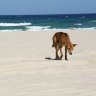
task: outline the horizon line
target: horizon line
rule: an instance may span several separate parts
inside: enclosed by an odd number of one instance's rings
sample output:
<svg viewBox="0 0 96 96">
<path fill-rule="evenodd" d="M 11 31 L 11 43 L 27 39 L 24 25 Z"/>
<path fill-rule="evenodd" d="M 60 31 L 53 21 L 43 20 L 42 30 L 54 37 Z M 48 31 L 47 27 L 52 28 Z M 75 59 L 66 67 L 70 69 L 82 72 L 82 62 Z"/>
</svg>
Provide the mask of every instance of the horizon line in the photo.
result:
<svg viewBox="0 0 96 96">
<path fill-rule="evenodd" d="M 1 16 L 5 16 L 14 15 L 12 16 L 19 15 L 81 15 L 79 14 L 84 15 L 82 14 L 86 15 L 84 14 L 90 14 L 88 15 L 92 14 L 96 14 L 96 13 L 71 13 L 63 14 L 65 13 L 60 14 L 56 13 L 58 14 L 52 14 L 48 13 L 50 14 L 7 14 L 3 15 L 5 14 L 0 15 Z"/>
</svg>

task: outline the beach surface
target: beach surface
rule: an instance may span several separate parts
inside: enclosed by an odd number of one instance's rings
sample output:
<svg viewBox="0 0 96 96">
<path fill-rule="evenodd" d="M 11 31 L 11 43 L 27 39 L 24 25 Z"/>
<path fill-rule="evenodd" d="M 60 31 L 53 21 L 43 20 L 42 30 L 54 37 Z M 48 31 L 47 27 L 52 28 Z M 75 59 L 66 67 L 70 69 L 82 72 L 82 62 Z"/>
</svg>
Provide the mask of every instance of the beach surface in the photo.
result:
<svg viewBox="0 0 96 96">
<path fill-rule="evenodd" d="M 80 29 L 72 30 L 68 29 L 70 30 L 58 30 L 38 31 L 28 31 L 0 32 L 0 96 L 96 96 L 96 29 Z M 68 61 L 64 61 L 64 56 L 62 60 L 54 60 L 55 56 L 55 48 L 52 48 L 52 38 L 55 32 L 64 32 L 68 33 L 72 42 L 72 43 L 79 44 L 74 48 L 73 55 L 68 55 Z M 64 47 L 63 49 L 63 55 L 64 53 Z"/>
</svg>

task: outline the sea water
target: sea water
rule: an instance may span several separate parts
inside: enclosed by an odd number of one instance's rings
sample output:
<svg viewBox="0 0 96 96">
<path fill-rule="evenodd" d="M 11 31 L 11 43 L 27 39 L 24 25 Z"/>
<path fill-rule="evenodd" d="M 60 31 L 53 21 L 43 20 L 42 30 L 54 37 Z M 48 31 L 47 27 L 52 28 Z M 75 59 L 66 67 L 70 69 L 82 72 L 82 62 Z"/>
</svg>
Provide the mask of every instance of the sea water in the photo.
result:
<svg viewBox="0 0 96 96">
<path fill-rule="evenodd" d="M 0 31 L 14 31 L 21 30 L 26 31 L 24 30 L 36 31 L 43 30 L 58 29 L 69 29 L 71 25 L 72 26 L 75 28 L 96 28 L 96 14 L 62 14 L 56 15 L 56 14 L 54 15 L 0 15 Z"/>
</svg>

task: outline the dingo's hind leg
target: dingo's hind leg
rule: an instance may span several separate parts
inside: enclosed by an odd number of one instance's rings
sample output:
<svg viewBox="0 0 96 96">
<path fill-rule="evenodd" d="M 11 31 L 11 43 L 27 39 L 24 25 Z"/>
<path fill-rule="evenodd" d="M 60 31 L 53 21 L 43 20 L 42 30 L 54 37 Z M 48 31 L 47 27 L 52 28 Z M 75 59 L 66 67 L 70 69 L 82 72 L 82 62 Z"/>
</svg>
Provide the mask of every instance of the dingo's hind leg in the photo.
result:
<svg viewBox="0 0 96 96">
<path fill-rule="evenodd" d="M 56 54 L 56 58 L 58 61 L 59 57 L 58 54 L 59 48 L 58 44 L 56 47 L 55 45 Z"/>
</svg>

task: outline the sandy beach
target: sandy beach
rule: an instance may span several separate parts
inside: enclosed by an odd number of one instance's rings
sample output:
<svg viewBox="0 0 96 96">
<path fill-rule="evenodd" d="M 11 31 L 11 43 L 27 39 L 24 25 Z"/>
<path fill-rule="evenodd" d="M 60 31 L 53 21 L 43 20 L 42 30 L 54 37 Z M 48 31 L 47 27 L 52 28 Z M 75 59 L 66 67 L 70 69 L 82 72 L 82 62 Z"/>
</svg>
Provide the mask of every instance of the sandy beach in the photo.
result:
<svg viewBox="0 0 96 96">
<path fill-rule="evenodd" d="M 96 29 L 82 29 L 70 30 L 65 29 L 67 30 L 61 30 L 31 31 L 1 32 L 0 33 L 0 96 L 96 96 Z M 68 33 L 72 42 L 78 44 L 74 49 L 73 54 L 72 56 L 68 54 L 68 61 L 64 61 L 64 56 L 62 60 L 49 60 L 44 58 L 50 58 L 54 59 L 55 57 L 55 50 L 52 46 L 52 38 L 55 32 L 64 32 Z M 63 49 L 63 55 L 64 53 L 64 47 Z"/>
</svg>

